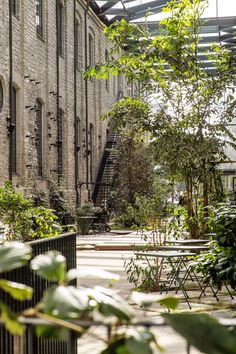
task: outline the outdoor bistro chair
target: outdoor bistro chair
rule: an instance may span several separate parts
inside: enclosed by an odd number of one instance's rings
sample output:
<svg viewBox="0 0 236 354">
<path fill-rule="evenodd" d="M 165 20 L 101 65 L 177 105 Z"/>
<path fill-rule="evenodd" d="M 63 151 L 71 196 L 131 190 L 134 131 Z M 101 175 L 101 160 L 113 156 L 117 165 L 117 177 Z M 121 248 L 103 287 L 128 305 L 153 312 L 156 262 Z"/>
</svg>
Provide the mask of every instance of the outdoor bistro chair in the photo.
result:
<svg viewBox="0 0 236 354">
<path fill-rule="evenodd" d="M 158 275 L 157 281 L 160 285 L 161 292 L 164 291 L 167 293 L 175 287 L 176 292 L 181 291 L 190 309 L 192 309 L 188 299 L 189 298 L 185 284 L 183 280 L 180 276 L 181 269 L 184 269 L 186 273 L 188 268 L 187 263 L 190 257 L 194 257 L 196 254 L 192 252 L 163 251 L 162 251 L 158 251 L 154 252 L 135 252 L 136 257 L 145 257 L 150 270 L 152 276 L 155 277 Z M 164 280 L 164 275 L 162 271 L 162 267 L 164 262 L 169 266 L 169 271 L 166 278 Z M 156 259 L 156 269 L 150 264 L 150 259 Z M 160 259 L 162 260 L 159 263 L 158 260 Z"/>
</svg>

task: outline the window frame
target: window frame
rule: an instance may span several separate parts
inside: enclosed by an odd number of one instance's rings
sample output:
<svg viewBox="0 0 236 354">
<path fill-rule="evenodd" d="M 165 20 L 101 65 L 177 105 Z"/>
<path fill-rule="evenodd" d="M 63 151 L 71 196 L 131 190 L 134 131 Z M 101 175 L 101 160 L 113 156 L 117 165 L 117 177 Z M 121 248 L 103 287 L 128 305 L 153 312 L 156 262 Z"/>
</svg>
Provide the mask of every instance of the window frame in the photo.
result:
<svg viewBox="0 0 236 354">
<path fill-rule="evenodd" d="M 109 73 L 107 79 L 105 79 L 105 87 L 107 92 L 111 91 L 110 90 L 110 86 Z M 107 49 L 105 49 L 105 61 L 106 63 L 109 62 L 109 53 Z"/>
<path fill-rule="evenodd" d="M 14 16 L 19 19 L 20 5 L 20 4 L 19 0 L 12 0 L 12 12 L 13 16 Z"/>
<path fill-rule="evenodd" d="M 94 37 L 90 32 L 88 35 L 88 65 L 93 67 L 94 63 L 95 47 L 94 48 L 95 44 L 94 41 Z"/>
<path fill-rule="evenodd" d="M 44 37 L 44 0 L 36 0 L 36 32 L 39 37 L 42 38 Z"/>
<path fill-rule="evenodd" d="M 58 50 L 59 56 L 64 57 L 65 51 L 65 8 L 64 4 L 60 1 L 58 4 Z"/>
<path fill-rule="evenodd" d="M 76 70 L 80 70 L 80 58 L 79 54 L 80 40 L 80 24 L 78 20 L 76 20 L 75 25 L 75 54 L 74 52 L 75 56 L 75 66 Z"/>
</svg>

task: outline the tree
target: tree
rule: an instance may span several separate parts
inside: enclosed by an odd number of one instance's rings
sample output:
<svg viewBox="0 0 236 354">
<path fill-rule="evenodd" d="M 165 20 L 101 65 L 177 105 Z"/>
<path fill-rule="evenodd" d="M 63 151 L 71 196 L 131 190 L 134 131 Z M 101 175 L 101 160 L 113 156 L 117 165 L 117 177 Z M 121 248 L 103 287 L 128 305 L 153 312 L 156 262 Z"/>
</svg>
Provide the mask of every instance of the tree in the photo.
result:
<svg viewBox="0 0 236 354">
<path fill-rule="evenodd" d="M 111 111 L 104 115 L 111 117 L 112 124 L 116 126 L 128 124 L 132 121 L 132 125 L 149 133 L 152 144 L 155 148 L 157 161 L 172 178 L 179 178 L 185 182 L 187 194 L 186 202 L 188 214 L 188 223 L 191 237 L 197 237 L 196 219 L 197 205 L 198 201 L 194 201 L 195 190 L 202 201 L 205 217 L 207 217 L 207 207 L 210 202 L 209 198 L 221 190 L 220 179 L 216 168 L 217 163 L 226 159 L 225 147 L 228 143 L 234 145 L 234 138 L 227 126 L 232 120 L 236 111 L 236 102 L 234 98 L 235 60 L 231 51 L 220 45 L 212 45 L 210 50 L 205 50 L 199 45 L 200 37 L 201 16 L 207 4 L 205 1 L 197 0 L 170 0 L 164 10 L 169 16 L 161 21 L 157 29 L 157 35 L 151 37 L 146 29 L 125 21 L 117 22 L 106 28 L 105 32 L 112 43 L 111 55 L 109 61 L 89 69 L 85 75 L 89 77 L 94 76 L 98 78 L 106 77 L 107 73 L 114 75 L 125 75 L 129 82 L 137 81 L 141 84 L 142 90 L 140 98 L 123 98 L 122 102 L 117 102 Z M 211 61 L 213 70 L 204 69 L 205 60 Z M 128 115 L 120 109 L 121 105 L 132 107 Z M 155 104 L 154 110 L 150 107 L 153 100 Z M 146 114 L 137 114 L 138 109 Z M 131 116 L 134 110 L 136 115 Z"/>
<path fill-rule="evenodd" d="M 151 196 L 153 192 L 154 170 L 153 155 L 148 146 L 143 140 L 144 139 L 131 131 L 128 131 L 120 135 L 117 145 L 117 161 L 115 166 L 116 176 L 114 189 L 116 193 L 116 197 L 122 205 L 124 201 L 125 203 L 134 206 L 136 197 L 137 194 L 145 196 Z"/>
</svg>

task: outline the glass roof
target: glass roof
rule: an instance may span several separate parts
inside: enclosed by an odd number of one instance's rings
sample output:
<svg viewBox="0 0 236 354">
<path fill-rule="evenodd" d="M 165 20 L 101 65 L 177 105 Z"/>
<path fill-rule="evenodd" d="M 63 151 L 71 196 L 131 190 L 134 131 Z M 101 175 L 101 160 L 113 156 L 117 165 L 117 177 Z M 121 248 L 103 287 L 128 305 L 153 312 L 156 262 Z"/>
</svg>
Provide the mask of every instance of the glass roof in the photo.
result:
<svg viewBox="0 0 236 354">
<path fill-rule="evenodd" d="M 154 33 L 158 22 L 165 16 L 169 15 L 166 13 L 162 13 L 162 8 L 166 6 L 168 0 L 89 0 L 92 7 L 96 3 L 96 14 L 107 24 L 124 18 L 128 21 L 139 24 L 148 24 L 149 31 Z M 234 50 L 236 47 L 236 0 L 208 0 L 209 3 L 203 15 L 203 24 L 201 30 L 202 35 L 201 40 L 201 46 L 205 49 L 215 43 L 221 43 Z M 145 16 L 150 11 L 150 16 Z"/>
</svg>

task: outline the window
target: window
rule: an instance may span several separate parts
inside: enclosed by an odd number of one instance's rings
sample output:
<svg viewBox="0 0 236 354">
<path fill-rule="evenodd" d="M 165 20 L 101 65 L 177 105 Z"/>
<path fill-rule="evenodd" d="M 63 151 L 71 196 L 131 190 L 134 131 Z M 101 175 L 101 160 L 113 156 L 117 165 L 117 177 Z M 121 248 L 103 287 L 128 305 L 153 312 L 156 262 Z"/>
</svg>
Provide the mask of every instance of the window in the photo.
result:
<svg viewBox="0 0 236 354">
<path fill-rule="evenodd" d="M 106 89 L 106 91 L 109 91 L 109 75 L 105 81 Z M 109 60 L 109 55 L 107 49 L 105 51 L 105 58 L 106 64 Z"/>
<path fill-rule="evenodd" d="M 36 102 L 37 109 L 36 110 L 36 142 L 37 160 L 37 172 L 38 176 L 43 176 L 43 107 L 41 101 L 37 99 Z"/>
<path fill-rule="evenodd" d="M 65 18 L 65 11 L 64 7 L 62 3 L 59 3 L 58 10 L 58 45 L 59 55 L 62 56 L 64 55 L 64 36 Z"/>
<path fill-rule="evenodd" d="M 88 44 L 89 49 L 88 58 L 88 62 L 89 66 L 93 66 L 94 62 L 94 42 L 93 38 L 91 34 L 89 34 L 88 40 L 89 44 L 88 42 L 89 46 Z"/>
<path fill-rule="evenodd" d="M 3 107 L 4 96 L 3 87 L 1 79 L 0 80 L 0 113 L 2 111 Z"/>
<path fill-rule="evenodd" d="M 41 37 L 43 37 L 43 0 L 36 0 L 36 30 L 37 34 Z"/>
<path fill-rule="evenodd" d="M 74 52 L 75 58 L 75 66 L 78 71 L 79 69 L 79 54 L 80 38 L 80 30 L 79 23 L 80 22 L 76 21 L 75 26 L 75 54 Z"/>
<path fill-rule="evenodd" d="M 63 121 L 64 113 L 62 109 L 59 109 L 59 113 L 57 121 L 57 138 L 58 158 L 57 165 L 58 175 L 62 175 L 63 169 Z"/>
<path fill-rule="evenodd" d="M 17 91 L 15 87 L 13 87 L 12 92 L 12 113 L 11 122 L 13 127 L 14 125 L 14 129 L 12 133 L 12 139 L 11 144 L 12 142 L 12 157 L 11 155 L 12 161 L 12 172 L 15 173 L 17 172 L 17 160 L 16 156 L 17 144 L 16 140 L 17 126 Z"/>
<path fill-rule="evenodd" d="M 12 0 L 12 14 L 17 17 L 19 16 L 19 0 Z"/>
</svg>

